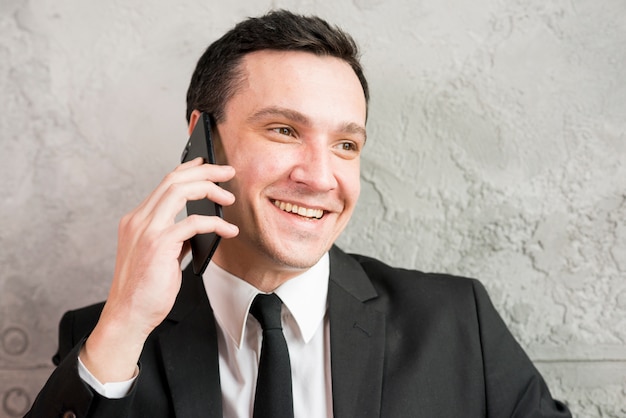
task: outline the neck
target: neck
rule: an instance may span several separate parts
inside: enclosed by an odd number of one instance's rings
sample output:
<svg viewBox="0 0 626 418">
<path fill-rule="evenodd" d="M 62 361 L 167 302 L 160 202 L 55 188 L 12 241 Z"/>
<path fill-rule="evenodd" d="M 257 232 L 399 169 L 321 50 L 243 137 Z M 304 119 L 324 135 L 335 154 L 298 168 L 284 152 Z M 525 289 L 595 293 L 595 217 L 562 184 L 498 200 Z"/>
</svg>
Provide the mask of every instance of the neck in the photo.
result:
<svg viewBox="0 0 626 418">
<path fill-rule="evenodd" d="M 287 265 L 267 256 L 257 253 L 252 253 L 249 251 L 241 251 L 232 240 L 222 240 L 214 255 L 213 260 L 219 267 L 249 283 L 256 288 L 265 293 L 270 293 L 287 281 L 307 271 L 311 267 L 300 268 Z M 237 254 L 246 254 L 246 257 L 238 257 Z"/>
</svg>

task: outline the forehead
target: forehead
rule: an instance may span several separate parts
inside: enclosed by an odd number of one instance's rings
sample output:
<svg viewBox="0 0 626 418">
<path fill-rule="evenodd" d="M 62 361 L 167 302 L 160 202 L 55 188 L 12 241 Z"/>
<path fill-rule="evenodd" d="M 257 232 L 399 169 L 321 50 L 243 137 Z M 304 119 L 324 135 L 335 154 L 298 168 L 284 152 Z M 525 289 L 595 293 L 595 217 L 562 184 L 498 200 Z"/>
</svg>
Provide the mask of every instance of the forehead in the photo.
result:
<svg viewBox="0 0 626 418">
<path fill-rule="evenodd" d="M 366 111 L 365 94 L 356 73 L 346 61 L 330 56 L 322 56 L 300 51 L 285 51 L 263 50 L 246 54 L 242 59 L 238 69 L 240 76 L 236 91 L 226 105 L 226 114 L 231 110 L 242 111 L 253 106 L 278 106 L 292 109 L 314 117 L 325 108 L 327 112 L 335 111 L 340 116 L 348 117 L 364 124 Z"/>
</svg>

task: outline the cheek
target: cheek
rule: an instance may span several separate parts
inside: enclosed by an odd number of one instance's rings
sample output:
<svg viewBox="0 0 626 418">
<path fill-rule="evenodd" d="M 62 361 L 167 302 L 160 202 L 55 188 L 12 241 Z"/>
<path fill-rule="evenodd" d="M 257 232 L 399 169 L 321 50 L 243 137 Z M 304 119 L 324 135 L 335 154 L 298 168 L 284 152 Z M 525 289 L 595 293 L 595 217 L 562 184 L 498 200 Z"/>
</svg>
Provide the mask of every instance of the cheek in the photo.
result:
<svg viewBox="0 0 626 418">
<path fill-rule="evenodd" d="M 360 181 L 360 174 L 359 165 L 355 163 L 356 167 L 349 167 L 339 174 L 340 178 L 340 183 L 344 192 L 345 198 L 349 202 L 350 205 L 354 206 L 359 197 L 361 188 Z"/>
<path fill-rule="evenodd" d="M 275 182 L 282 177 L 285 172 L 288 172 L 288 158 L 270 154 L 267 150 L 256 150 L 244 156 L 240 154 L 230 162 L 237 171 L 232 183 L 236 183 L 240 193 L 244 193 L 248 192 L 255 194 L 260 190 Z"/>
<path fill-rule="evenodd" d="M 278 175 L 286 170 L 287 163 L 287 159 L 279 156 L 274 156 L 266 152 L 261 151 L 245 161 L 242 161 L 241 166 L 239 169 L 249 182 L 254 183 L 264 183 L 274 181 Z"/>
</svg>

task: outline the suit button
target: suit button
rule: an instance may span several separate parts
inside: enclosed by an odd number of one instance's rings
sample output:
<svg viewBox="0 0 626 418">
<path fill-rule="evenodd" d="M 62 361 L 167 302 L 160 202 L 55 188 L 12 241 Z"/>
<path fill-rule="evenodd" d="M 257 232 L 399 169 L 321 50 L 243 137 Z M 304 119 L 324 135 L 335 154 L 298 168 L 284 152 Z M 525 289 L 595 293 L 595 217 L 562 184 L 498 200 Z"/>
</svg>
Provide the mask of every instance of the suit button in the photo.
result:
<svg viewBox="0 0 626 418">
<path fill-rule="evenodd" d="M 76 418 L 76 414 L 72 411 L 67 411 L 63 414 L 62 418 Z"/>
</svg>

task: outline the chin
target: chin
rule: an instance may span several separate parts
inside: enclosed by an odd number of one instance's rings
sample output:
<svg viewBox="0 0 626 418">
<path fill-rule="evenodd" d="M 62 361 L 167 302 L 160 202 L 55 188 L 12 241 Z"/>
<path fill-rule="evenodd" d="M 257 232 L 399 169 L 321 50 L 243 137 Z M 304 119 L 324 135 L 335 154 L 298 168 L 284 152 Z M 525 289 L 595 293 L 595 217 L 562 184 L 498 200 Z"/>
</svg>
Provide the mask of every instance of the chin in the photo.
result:
<svg viewBox="0 0 626 418">
<path fill-rule="evenodd" d="M 274 249 L 274 250 L 267 253 L 268 257 L 272 259 L 277 264 L 296 270 L 300 270 L 309 269 L 317 263 L 328 250 L 327 248 L 312 248 L 300 245 L 289 248 Z"/>
<path fill-rule="evenodd" d="M 321 258 L 323 253 L 315 256 L 303 257 L 292 254 L 288 255 L 280 254 L 281 255 L 274 254 L 272 258 L 276 263 L 288 268 L 296 270 L 303 270 L 308 269 L 315 265 Z"/>
</svg>

